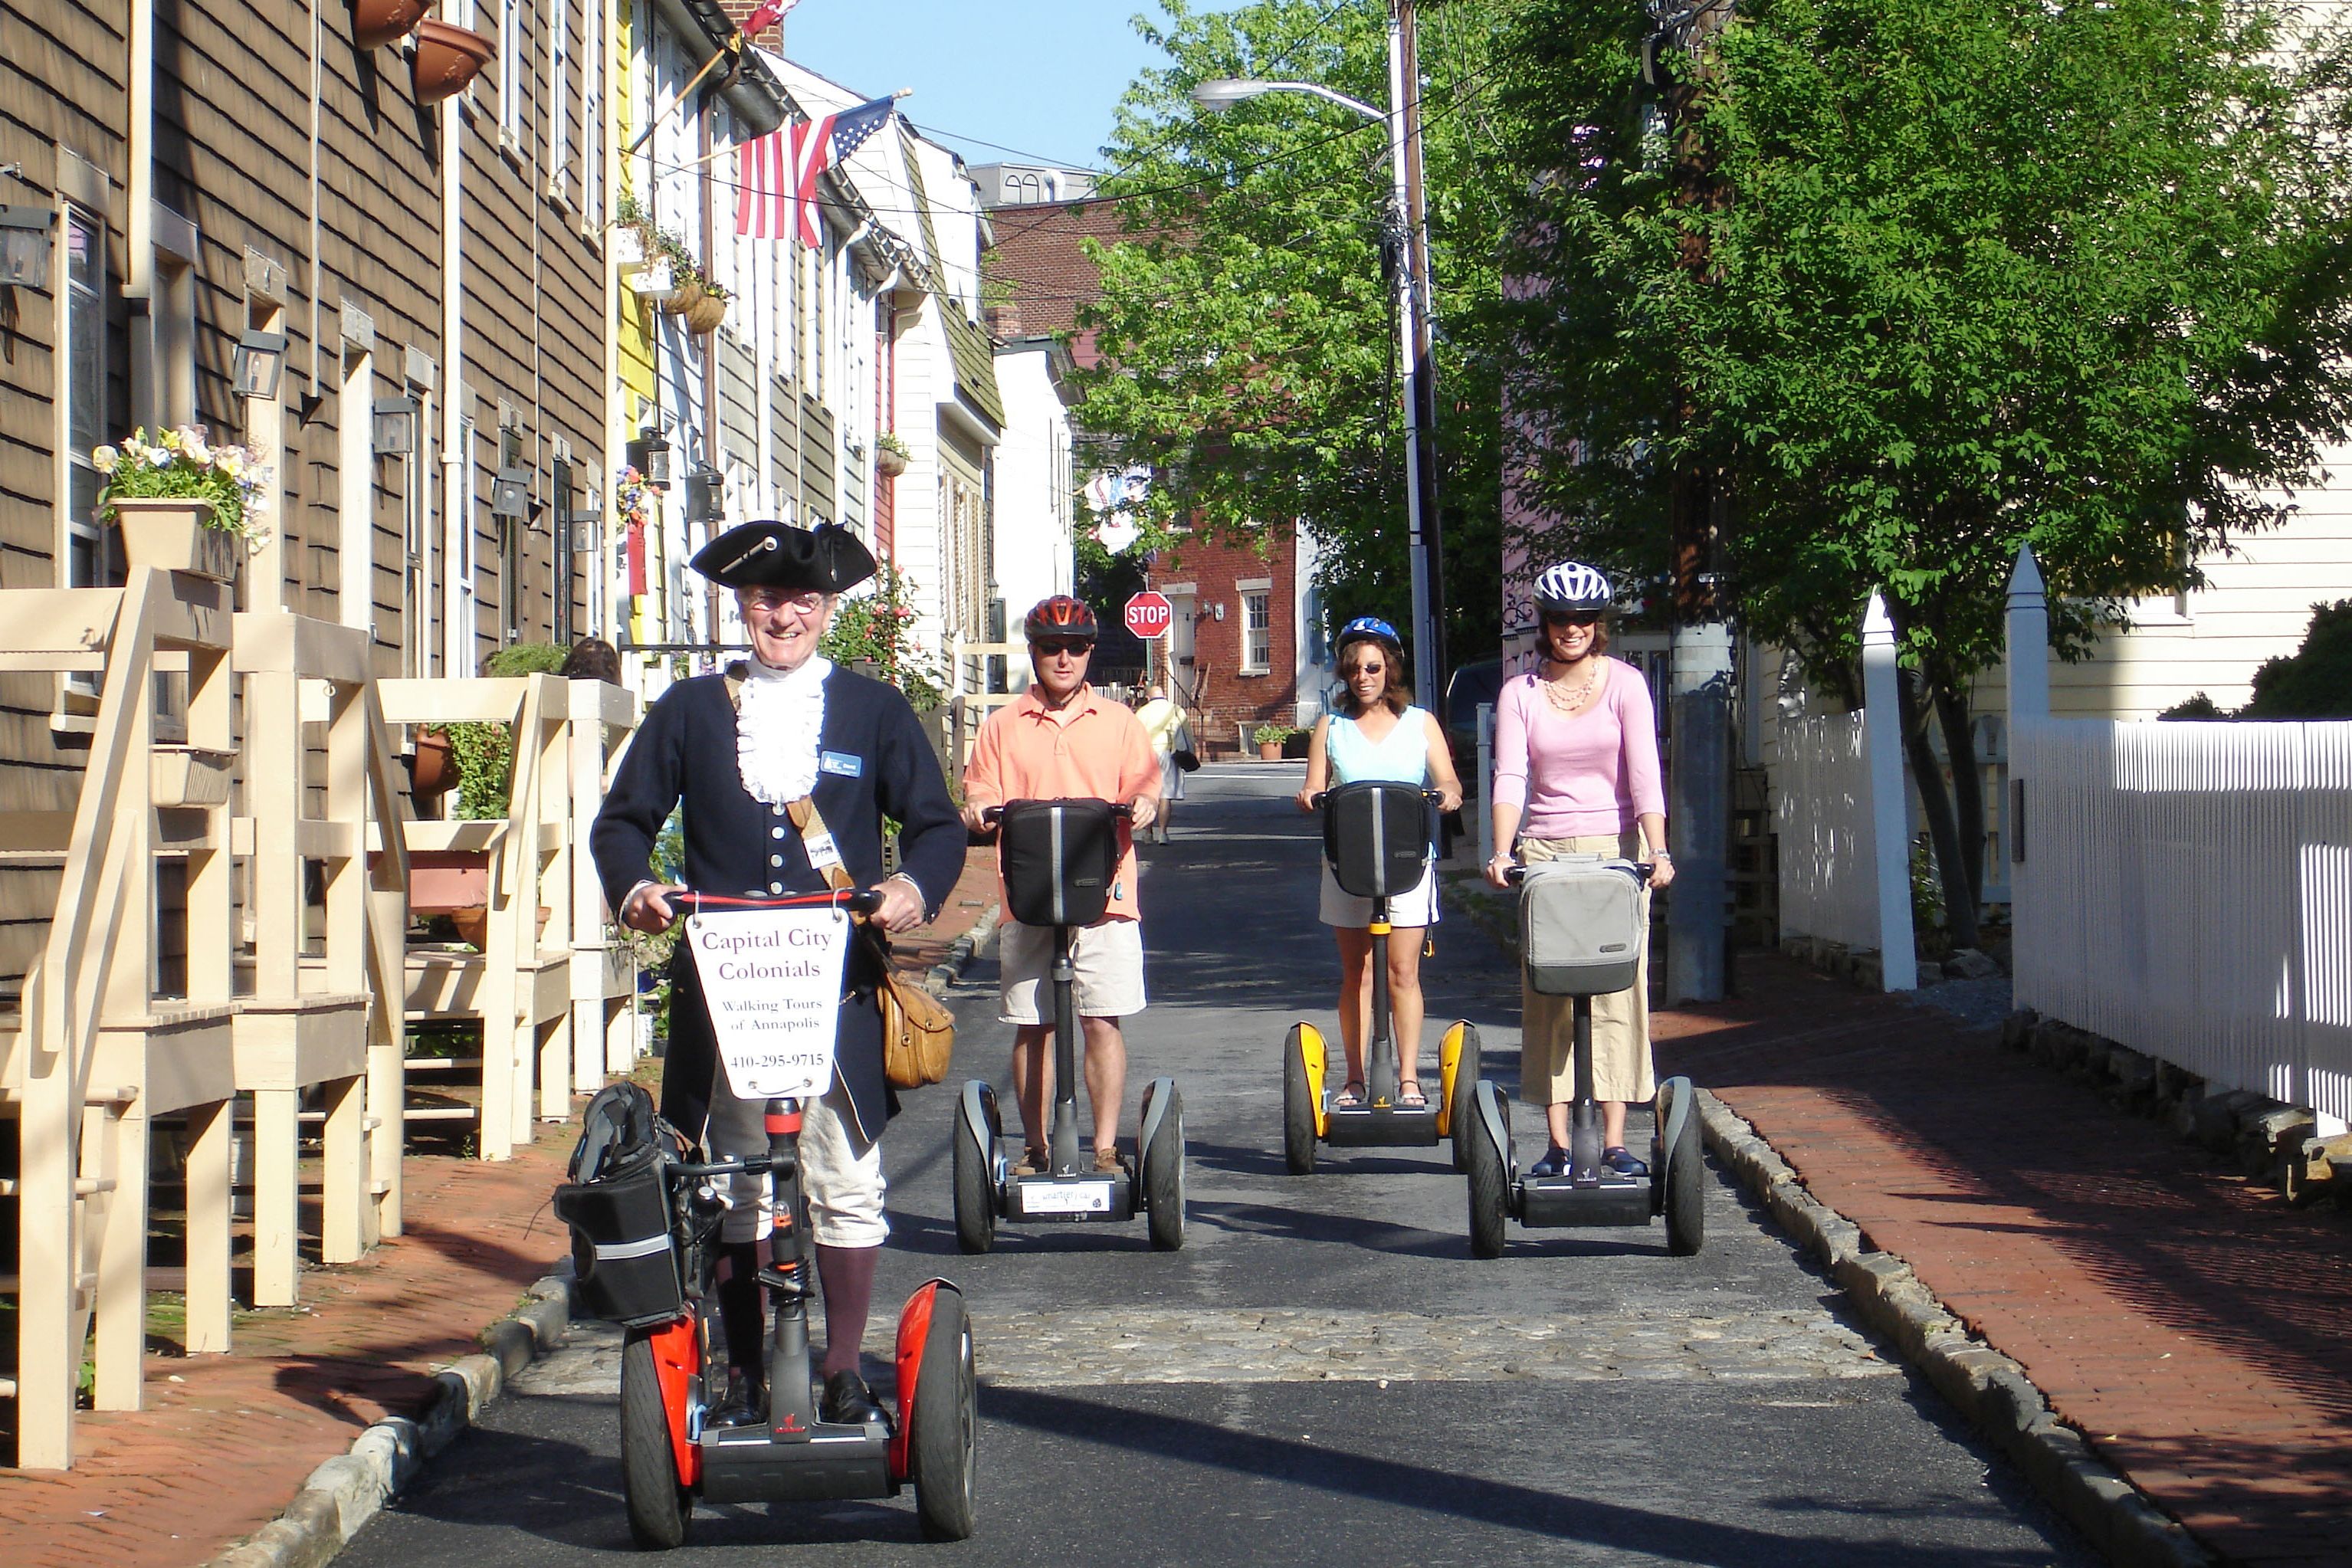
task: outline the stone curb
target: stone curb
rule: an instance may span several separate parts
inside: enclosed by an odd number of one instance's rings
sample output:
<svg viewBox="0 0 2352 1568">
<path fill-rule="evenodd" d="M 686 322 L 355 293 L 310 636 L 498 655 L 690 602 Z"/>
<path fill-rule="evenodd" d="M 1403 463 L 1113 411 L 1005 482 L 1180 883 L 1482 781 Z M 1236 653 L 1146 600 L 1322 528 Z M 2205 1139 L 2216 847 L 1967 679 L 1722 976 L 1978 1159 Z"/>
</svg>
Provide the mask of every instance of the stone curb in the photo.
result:
<svg viewBox="0 0 2352 1568">
<path fill-rule="evenodd" d="M 2035 1489 L 2119 1568 L 2204 1568 L 2214 1561 L 2189 1533 L 2101 1459 L 2077 1431 L 2062 1424 L 2018 1363 L 1970 1335 L 1899 1257 L 1873 1248 L 1860 1227 L 1821 1203 L 1755 1129 L 1706 1089 L 1697 1093 L 1705 1141 L 1717 1158 L 1750 1188 L 1780 1226 L 1824 1264 L 1869 1326 L 1896 1345 L 1906 1360 L 2026 1475 Z"/>
<path fill-rule="evenodd" d="M 929 969 L 922 984 L 935 996 L 942 996 L 958 980 L 992 935 L 1001 917 L 1001 902 L 992 901 L 967 931 L 955 940 L 941 961 Z"/>
<path fill-rule="evenodd" d="M 464 1433 L 499 1394 L 506 1381 L 562 1343 L 571 1317 L 571 1286 L 566 1278 L 549 1276 L 530 1286 L 527 1302 L 480 1332 L 484 1353 L 464 1356 L 435 1375 L 435 1390 L 417 1416 L 388 1416 L 368 1426 L 345 1454 L 326 1460 L 312 1472 L 283 1514 L 245 1541 L 212 1557 L 205 1568 L 318 1568 L 329 1561 L 416 1475 L 422 1465 Z"/>
</svg>

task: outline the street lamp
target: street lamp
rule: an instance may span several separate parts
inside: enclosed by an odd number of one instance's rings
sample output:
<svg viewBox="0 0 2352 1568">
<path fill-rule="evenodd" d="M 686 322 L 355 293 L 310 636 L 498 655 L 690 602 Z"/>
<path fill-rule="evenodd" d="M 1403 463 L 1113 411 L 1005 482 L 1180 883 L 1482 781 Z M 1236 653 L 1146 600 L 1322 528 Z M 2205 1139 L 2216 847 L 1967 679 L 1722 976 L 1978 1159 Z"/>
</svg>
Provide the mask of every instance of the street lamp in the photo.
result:
<svg viewBox="0 0 2352 1568">
<path fill-rule="evenodd" d="M 1221 114 L 1242 101 L 1276 92 L 1300 92 L 1348 109 L 1369 121 L 1385 123 L 1389 133 L 1392 212 L 1405 232 L 1406 263 L 1396 269 L 1397 314 L 1405 416 L 1414 687 L 1421 701 L 1442 711 L 1443 693 L 1438 689 L 1440 645 L 1435 621 L 1430 543 L 1433 537 L 1433 469 L 1425 443 L 1431 434 L 1422 419 L 1428 366 L 1421 347 L 1425 339 L 1420 316 L 1426 301 L 1425 242 L 1412 229 L 1403 36 L 1398 11 L 1392 7 L 1389 37 L 1391 109 L 1386 112 L 1360 100 L 1311 82 L 1212 78 L 1195 84 L 1191 94 L 1200 108 Z"/>
</svg>

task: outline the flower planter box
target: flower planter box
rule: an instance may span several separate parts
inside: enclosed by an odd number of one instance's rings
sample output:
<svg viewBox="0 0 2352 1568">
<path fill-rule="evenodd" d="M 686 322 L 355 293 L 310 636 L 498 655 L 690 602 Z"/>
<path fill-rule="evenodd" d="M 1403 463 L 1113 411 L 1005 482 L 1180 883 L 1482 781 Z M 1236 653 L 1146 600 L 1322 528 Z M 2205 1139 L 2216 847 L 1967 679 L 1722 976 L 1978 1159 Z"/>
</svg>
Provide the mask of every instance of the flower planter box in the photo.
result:
<svg viewBox="0 0 2352 1568">
<path fill-rule="evenodd" d="M 118 498 L 110 502 L 121 537 L 127 564 L 182 572 L 215 581 L 233 581 L 242 554 L 243 536 L 210 525 L 211 504 L 184 498 Z"/>
<path fill-rule="evenodd" d="M 487 851 L 443 850 L 419 850 L 409 855 L 409 903 L 412 915 L 451 913 L 488 907 L 489 858 Z"/>
<path fill-rule="evenodd" d="M 151 752 L 151 791 L 153 804 L 160 807 L 207 807 L 225 805 L 229 797 L 232 771 L 236 752 L 178 745 L 158 745 Z"/>
<path fill-rule="evenodd" d="M 496 56 L 495 43 L 484 35 L 437 18 L 428 18 L 418 25 L 412 68 L 415 100 L 420 104 L 437 103 L 464 89 Z"/>
</svg>

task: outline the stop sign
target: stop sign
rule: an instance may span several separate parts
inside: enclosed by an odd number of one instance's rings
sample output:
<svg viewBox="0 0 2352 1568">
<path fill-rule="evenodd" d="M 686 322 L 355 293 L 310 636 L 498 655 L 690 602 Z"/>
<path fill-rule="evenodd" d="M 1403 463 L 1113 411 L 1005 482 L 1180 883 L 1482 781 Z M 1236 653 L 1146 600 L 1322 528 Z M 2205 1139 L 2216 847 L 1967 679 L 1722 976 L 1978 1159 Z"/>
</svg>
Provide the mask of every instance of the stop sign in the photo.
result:
<svg viewBox="0 0 2352 1568">
<path fill-rule="evenodd" d="M 1172 607 L 1169 599 L 1158 592 L 1146 590 L 1132 596 L 1127 603 L 1124 612 L 1124 623 L 1129 631 L 1139 638 L 1147 640 L 1160 637 L 1167 631 L 1172 621 Z"/>
</svg>

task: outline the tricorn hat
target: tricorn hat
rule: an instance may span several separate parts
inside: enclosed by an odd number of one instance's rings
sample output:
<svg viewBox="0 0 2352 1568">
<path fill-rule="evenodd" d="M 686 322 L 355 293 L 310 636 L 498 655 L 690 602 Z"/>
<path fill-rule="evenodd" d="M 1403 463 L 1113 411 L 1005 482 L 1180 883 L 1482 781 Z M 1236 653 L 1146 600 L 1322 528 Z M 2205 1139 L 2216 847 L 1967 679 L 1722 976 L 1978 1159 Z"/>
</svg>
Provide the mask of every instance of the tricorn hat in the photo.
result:
<svg viewBox="0 0 2352 1568">
<path fill-rule="evenodd" d="M 720 585 L 734 588 L 762 586 L 802 592 L 841 593 L 873 575 L 877 566 L 872 555 L 850 529 L 827 523 L 810 531 L 772 520 L 740 524 L 715 538 L 691 559 L 691 568 Z"/>
</svg>

